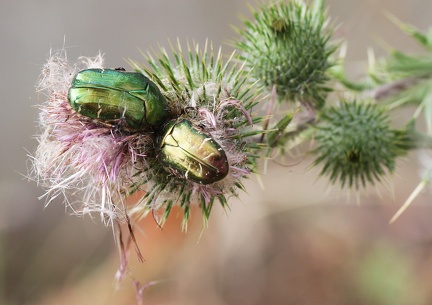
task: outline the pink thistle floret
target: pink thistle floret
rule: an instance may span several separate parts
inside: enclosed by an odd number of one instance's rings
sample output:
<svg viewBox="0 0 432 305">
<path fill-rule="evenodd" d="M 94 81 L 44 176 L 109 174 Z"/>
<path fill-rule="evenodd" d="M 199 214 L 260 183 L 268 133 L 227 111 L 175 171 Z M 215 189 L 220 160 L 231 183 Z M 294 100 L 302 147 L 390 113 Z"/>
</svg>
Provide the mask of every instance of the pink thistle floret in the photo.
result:
<svg viewBox="0 0 432 305">
<path fill-rule="evenodd" d="M 236 143 L 232 141 L 232 137 L 237 135 L 237 130 L 226 126 L 225 122 L 224 109 L 230 106 L 238 108 L 250 124 L 252 127 L 252 121 L 250 115 L 242 105 L 240 101 L 227 98 L 227 99 L 220 101 L 216 108 L 212 111 L 205 107 L 201 107 L 198 109 L 198 113 L 201 118 L 199 122 L 212 136 L 221 146 L 224 150 L 226 154 L 230 168 L 230 171 L 227 177 L 220 181 L 205 187 L 198 185 L 194 186 L 194 190 L 200 192 L 206 201 L 211 197 L 215 197 L 218 195 L 223 194 L 222 190 L 227 186 L 235 184 L 235 182 L 239 182 L 242 178 L 250 174 L 251 170 L 245 167 L 247 160 L 246 154 L 239 149 Z"/>
</svg>

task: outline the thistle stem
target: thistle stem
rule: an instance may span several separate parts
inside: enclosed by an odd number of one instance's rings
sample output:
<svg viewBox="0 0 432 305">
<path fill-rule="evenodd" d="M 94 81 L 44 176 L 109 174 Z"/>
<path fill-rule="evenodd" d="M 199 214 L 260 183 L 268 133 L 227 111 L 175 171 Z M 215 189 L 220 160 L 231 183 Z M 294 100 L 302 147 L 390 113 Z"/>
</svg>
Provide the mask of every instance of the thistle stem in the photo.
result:
<svg viewBox="0 0 432 305">
<path fill-rule="evenodd" d="M 390 224 L 394 223 L 405 210 L 409 207 L 412 202 L 419 194 L 424 188 L 428 183 L 429 181 L 425 179 L 423 179 L 418 185 L 405 202 L 402 206 L 391 219 L 389 222 L 389 224 Z"/>
</svg>

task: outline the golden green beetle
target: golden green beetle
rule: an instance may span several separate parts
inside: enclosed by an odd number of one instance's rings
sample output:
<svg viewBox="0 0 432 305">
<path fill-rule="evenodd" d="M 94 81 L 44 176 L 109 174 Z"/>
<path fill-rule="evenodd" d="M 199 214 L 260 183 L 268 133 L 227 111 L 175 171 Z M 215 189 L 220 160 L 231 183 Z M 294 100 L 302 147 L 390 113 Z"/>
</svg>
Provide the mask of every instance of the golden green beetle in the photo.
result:
<svg viewBox="0 0 432 305">
<path fill-rule="evenodd" d="M 188 120 L 184 119 L 174 120 L 169 122 L 163 127 L 161 135 L 159 139 L 159 149 L 160 147 L 159 158 L 160 162 L 170 171 L 189 180 L 202 184 L 210 184 L 221 180 L 226 177 L 229 171 L 229 166 L 227 157 L 225 152 L 219 144 L 208 134 Z"/>
<path fill-rule="evenodd" d="M 168 104 L 166 100 L 156 85 L 146 77 L 140 73 L 132 72 L 126 72 L 120 69 L 88 69 L 78 72 L 74 78 L 68 93 L 68 99 L 71 106 L 79 114 L 106 122 L 123 122 L 123 126 L 127 129 L 136 130 L 141 130 L 164 124 L 170 115 Z"/>
</svg>

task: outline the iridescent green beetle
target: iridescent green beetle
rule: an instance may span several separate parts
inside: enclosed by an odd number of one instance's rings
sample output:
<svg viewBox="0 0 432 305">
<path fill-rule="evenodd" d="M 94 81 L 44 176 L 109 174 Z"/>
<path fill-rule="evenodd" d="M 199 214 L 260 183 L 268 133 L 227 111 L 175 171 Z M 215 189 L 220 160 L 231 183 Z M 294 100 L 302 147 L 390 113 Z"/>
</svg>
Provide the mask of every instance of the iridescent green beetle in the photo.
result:
<svg viewBox="0 0 432 305">
<path fill-rule="evenodd" d="M 224 179 L 229 172 L 229 164 L 225 152 L 217 142 L 209 135 L 195 126 L 189 120 L 183 119 L 181 120 L 174 120 L 167 123 L 162 130 L 162 135 L 159 140 L 160 149 L 159 158 L 161 163 L 169 170 L 189 180 L 202 184 L 208 184 Z"/>
<path fill-rule="evenodd" d="M 140 73 L 132 72 L 125 72 L 124 69 L 86 69 L 77 73 L 72 82 L 68 95 L 68 99 L 71 106 L 75 111 L 82 115 L 109 123 L 121 121 L 126 129 L 138 130 L 147 129 L 153 126 L 159 126 L 166 122 L 170 114 L 168 104 L 166 100 L 156 85 Z"/>
</svg>

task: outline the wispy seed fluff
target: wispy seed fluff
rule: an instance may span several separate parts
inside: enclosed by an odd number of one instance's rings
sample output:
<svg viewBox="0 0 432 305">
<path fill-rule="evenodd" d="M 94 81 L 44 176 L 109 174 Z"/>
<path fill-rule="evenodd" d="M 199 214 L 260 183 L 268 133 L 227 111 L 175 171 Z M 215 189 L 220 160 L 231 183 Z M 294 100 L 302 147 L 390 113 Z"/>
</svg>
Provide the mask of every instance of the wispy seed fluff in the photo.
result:
<svg viewBox="0 0 432 305">
<path fill-rule="evenodd" d="M 162 135 L 160 130 L 142 131 L 128 131 L 101 121 L 81 115 L 72 109 L 68 101 L 68 93 L 73 77 L 81 70 L 91 68 L 103 68 L 103 56 L 92 58 L 83 57 L 73 64 L 69 63 L 64 50 L 50 55 L 43 69 L 37 89 L 47 97 L 40 105 L 38 147 L 32 158 L 32 176 L 45 188 L 48 203 L 60 195 L 76 214 L 99 212 L 107 223 L 145 216 L 150 211 L 160 225 L 165 221 L 173 205 L 180 205 L 184 211 L 185 226 L 189 216 L 191 204 L 199 204 L 206 220 L 216 199 L 225 207 L 229 195 L 237 195 L 237 189 L 242 187 L 241 180 L 255 169 L 254 145 L 247 138 L 255 133 L 250 132 L 252 123 L 251 114 L 252 107 L 256 102 L 256 96 L 244 84 L 245 77 L 241 68 L 232 63 L 232 58 L 223 65 L 221 52 L 215 58 L 212 49 L 199 50 L 195 45 L 194 51 L 188 50 L 190 60 L 187 65 L 180 48 L 174 54 L 175 62 L 170 62 L 165 51 L 160 54 L 159 62 L 163 68 L 159 68 L 157 61 L 148 58 L 151 69 L 133 62 L 135 69 L 148 77 L 159 86 L 162 93 L 168 101 L 170 110 L 170 121 L 186 119 L 215 140 L 225 152 L 229 166 L 229 173 L 224 179 L 210 184 L 197 183 L 177 174 L 159 161 L 159 145 Z M 126 205 L 126 199 L 132 194 L 139 194 L 137 202 Z"/>
<path fill-rule="evenodd" d="M 81 57 L 74 65 L 68 62 L 65 50 L 51 54 L 43 68 L 37 90 L 46 96 L 46 100 L 39 105 L 40 110 L 39 119 L 40 133 L 37 138 L 40 143 L 32 159 L 34 176 L 42 186 L 46 188 L 46 197 L 48 203 L 61 194 L 66 202 L 77 214 L 84 214 L 94 212 L 100 212 L 104 219 L 109 221 L 124 217 L 127 211 L 124 201 L 130 185 L 142 179 L 136 175 L 143 168 L 147 168 L 147 161 L 144 157 L 146 153 L 146 147 L 152 146 L 152 138 L 145 134 L 128 134 L 116 132 L 107 125 L 77 113 L 70 107 L 67 95 L 73 78 L 79 70 L 91 68 L 103 68 L 103 58 L 101 54 L 93 58 Z"/>
</svg>

